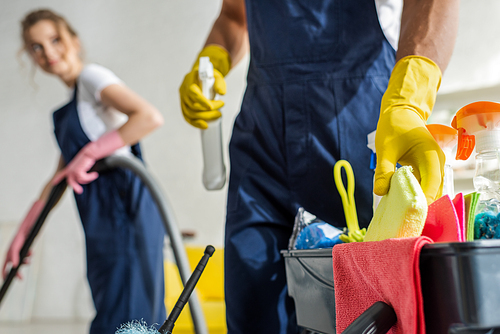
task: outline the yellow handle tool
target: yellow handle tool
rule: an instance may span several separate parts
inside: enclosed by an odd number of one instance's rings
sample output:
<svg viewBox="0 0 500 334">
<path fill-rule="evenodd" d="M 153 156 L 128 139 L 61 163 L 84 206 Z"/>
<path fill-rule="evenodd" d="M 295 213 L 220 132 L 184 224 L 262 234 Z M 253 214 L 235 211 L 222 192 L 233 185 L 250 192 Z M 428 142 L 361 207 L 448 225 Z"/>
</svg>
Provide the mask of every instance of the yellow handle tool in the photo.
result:
<svg viewBox="0 0 500 334">
<path fill-rule="evenodd" d="M 353 170 L 349 162 L 345 160 L 338 160 L 334 167 L 334 180 L 339 193 L 341 197 L 348 230 L 348 235 L 340 235 L 340 239 L 345 242 L 358 242 L 363 241 L 366 231 L 366 227 L 360 230 L 359 227 L 354 196 L 354 192 L 355 182 Z M 343 183 L 341 172 L 342 167 L 344 168 L 347 178 L 347 192 Z"/>
</svg>

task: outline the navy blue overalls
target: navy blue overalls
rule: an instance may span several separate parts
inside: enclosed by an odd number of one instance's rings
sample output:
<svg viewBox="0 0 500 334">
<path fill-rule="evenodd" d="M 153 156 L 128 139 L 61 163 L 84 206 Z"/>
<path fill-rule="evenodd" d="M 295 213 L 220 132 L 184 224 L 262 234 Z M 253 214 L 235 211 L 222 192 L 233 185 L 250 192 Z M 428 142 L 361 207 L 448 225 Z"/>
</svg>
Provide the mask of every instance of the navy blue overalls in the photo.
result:
<svg viewBox="0 0 500 334">
<path fill-rule="evenodd" d="M 96 315 L 90 329 L 90 334 L 114 333 L 121 324 L 134 320 L 142 319 L 149 324 L 162 324 L 166 318 L 164 299 L 163 244 L 165 232 L 160 215 L 149 192 L 139 178 L 128 170 L 118 168 L 108 172 L 104 172 L 94 181 L 84 186 L 82 195 L 74 194 L 86 237 L 87 275 L 96 311 Z M 77 112 L 77 89 L 75 88 L 73 99 L 53 114 L 55 133 L 65 163 L 70 162 L 80 149 L 88 143 L 89 139 L 82 129 Z M 137 144 L 132 150 L 137 157 L 141 158 L 140 149 Z"/>
<path fill-rule="evenodd" d="M 231 171 L 228 194 L 225 245 L 225 290 L 228 330 L 228 334 L 245 333 L 298 333 L 293 300 L 287 294 L 284 261 L 279 251 L 286 249 L 292 230 L 295 215 L 299 206 L 337 227 L 346 227 L 341 200 L 333 180 L 333 166 L 340 158 L 351 162 L 355 177 L 355 198 L 360 225 L 366 228 L 372 216 L 372 203 L 373 171 L 369 169 L 371 152 L 367 147 L 367 134 L 376 129 L 382 96 L 386 88 L 395 59 L 395 51 L 384 36 L 379 23 L 374 0 L 246 0 L 246 9 L 250 46 L 250 61 L 246 89 L 240 113 L 236 118 L 230 144 Z"/>
</svg>

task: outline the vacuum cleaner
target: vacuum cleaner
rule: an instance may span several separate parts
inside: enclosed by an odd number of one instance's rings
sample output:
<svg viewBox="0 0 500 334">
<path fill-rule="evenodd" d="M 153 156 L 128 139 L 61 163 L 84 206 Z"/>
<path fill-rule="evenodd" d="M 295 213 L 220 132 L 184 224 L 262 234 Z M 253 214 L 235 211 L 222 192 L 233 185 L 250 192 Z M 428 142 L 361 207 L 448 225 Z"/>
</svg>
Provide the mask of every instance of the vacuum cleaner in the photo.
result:
<svg viewBox="0 0 500 334">
<path fill-rule="evenodd" d="M 100 160 L 93 166 L 92 171 L 102 172 L 116 168 L 122 168 L 130 170 L 137 175 L 149 190 L 158 208 L 170 241 L 172 249 L 182 282 L 186 288 L 191 274 L 188 257 L 182 242 L 182 235 L 176 223 L 169 203 L 163 195 L 161 190 L 154 178 L 146 168 L 141 160 L 133 156 L 125 156 L 113 155 Z M 66 181 L 64 180 L 52 188 L 52 189 L 46 204 L 29 234 L 20 252 L 20 261 L 18 266 L 11 268 L 9 273 L 0 290 L 0 305 L 9 287 L 26 257 L 33 242 L 40 230 L 49 213 L 62 196 L 67 186 Z M 197 334 L 208 334 L 208 330 L 200 302 L 196 294 L 192 294 L 189 300 L 189 305 L 195 332 Z"/>
</svg>

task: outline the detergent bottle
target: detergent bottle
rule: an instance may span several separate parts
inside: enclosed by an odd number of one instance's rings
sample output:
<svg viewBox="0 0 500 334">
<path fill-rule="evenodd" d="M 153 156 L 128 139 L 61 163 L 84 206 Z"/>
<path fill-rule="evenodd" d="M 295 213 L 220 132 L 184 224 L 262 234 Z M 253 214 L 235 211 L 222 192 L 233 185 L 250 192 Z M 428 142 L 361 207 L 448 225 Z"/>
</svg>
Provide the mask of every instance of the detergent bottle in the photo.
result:
<svg viewBox="0 0 500 334">
<path fill-rule="evenodd" d="M 476 207 L 474 223 L 474 239 L 483 239 L 500 238 L 500 132 L 500 103 L 482 101 L 469 104 L 461 108 L 456 114 L 452 122 L 452 127 L 458 130 L 457 159 L 465 160 L 469 158 L 475 146 L 476 149 L 476 168 L 473 180 L 475 190 L 480 196 Z"/>
<path fill-rule="evenodd" d="M 218 190 L 222 188 L 226 181 L 226 171 L 223 154 L 222 135 L 222 125 L 221 118 L 208 123 L 208 128 L 201 131 L 202 148 L 204 165 L 203 170 L 203 175 L 202 179 L 204 187 L 208 190 Z M 213 87 L 215 80 L 213 72 L 213 67 L 209 57 L 200 57 L 199 62 L 199 69 L 198 71 L 203 95 L 209 99 L 214 100 L 218 98 L 214 92 Z"/>
<path fill-rule="evenodd" d="M 457 145 L 458 134 L 457 130 L 451 127 L 439 124 L 428 124 L 427 128 L 443 151 L 445 155 L 444 177 L 443 188 L 443 195 L 449 195 L 451 199 L 455 197 L 454 190 L 454 183 L 453 170 L 450 163 L 453 159 L 452 152 L 453 148 Z"/>
</svg>

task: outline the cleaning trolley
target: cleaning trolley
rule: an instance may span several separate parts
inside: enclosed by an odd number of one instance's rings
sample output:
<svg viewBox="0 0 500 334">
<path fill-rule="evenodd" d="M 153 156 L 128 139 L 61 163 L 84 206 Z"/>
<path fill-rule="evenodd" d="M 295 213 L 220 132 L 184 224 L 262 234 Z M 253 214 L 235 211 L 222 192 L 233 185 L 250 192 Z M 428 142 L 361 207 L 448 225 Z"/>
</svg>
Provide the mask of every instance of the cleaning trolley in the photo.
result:
<svg viewBox="0 0 500 334">
<path fill-rule="evenodd" d="M 479 240 L 474 242 L 448 243 L 434 243 L 423 246 L 420 256 L 420 269 L 426 328 L 426 332 L 430 334 L 463 333 L 486 334 L 500 333 L 500 240 Z M 328 334 L 336 334 L 335 303 L 332 258 L 332 248 L 305 250 L 282 250 L 285 262 L 289 295 L 294 299 L 297 313 L 297 321 L 299 325 L 313 331 Z M 393 325 L 390 311 L 377 312 L 373 310 L 362 316 L 368 325 L 387 326 L 387 323 Z M 382 331 L 360 332 L 361 333 L 386 333 Z"/>
</svg>

